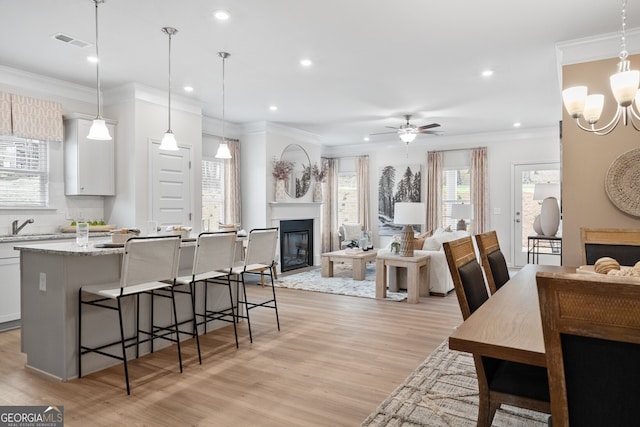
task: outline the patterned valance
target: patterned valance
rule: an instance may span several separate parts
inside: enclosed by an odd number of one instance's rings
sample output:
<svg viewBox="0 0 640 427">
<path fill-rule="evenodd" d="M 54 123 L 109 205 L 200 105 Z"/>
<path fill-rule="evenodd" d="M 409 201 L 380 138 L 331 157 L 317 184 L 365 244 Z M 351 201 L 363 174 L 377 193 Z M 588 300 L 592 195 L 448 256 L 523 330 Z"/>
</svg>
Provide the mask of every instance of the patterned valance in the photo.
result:
<svg viewBox="0 0 640 427">
<path fill-rule="evenodd" d="M 12 134 L 19 137 L 39 140 L 44 141 L 54 141 L 61 142 L 63 139 L 63 129 L 62 108 L 60 103 L 23 96 L 11 94 L 11 108 Z"/>
<path fill-rule="evenodd" d="M 12 135 L 11 116 L 11 94 L 7 93 L 0 92 L 0 135 Z"/>
</svg>

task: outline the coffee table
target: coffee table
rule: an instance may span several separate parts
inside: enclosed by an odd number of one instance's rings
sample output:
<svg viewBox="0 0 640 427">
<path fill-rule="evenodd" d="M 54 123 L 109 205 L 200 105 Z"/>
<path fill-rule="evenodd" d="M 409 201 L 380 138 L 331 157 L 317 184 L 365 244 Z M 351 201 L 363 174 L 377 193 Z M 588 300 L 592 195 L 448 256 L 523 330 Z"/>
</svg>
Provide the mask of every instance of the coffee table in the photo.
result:
<svg viewBox="0 0 640 427">
<path fill-rule="evenodd" d="M 333 266 L 334 262 L 344 263 L 349 261 L 352 265 L 352 279 L 361 281 L 365 279 L 365 269 L 366 263 L 375 261 L 377 253 L 377 249 L 373 249 L 366 251 L 359 250 L 361 251 L 342 250 L 321 254 L 321 277 L 333 277 Z"/>
</svg>

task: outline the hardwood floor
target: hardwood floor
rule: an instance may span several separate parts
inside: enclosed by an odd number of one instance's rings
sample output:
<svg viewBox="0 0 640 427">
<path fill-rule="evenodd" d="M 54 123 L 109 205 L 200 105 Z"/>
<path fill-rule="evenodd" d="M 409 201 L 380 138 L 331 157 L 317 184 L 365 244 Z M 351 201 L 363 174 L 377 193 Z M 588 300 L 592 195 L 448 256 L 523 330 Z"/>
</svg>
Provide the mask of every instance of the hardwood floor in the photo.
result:
<svg viewBox="0 0 640 427">
<path fill-rule="evenodd" d="M 358 426 L 377 405 L 405 379 L 462 321 L 455 295 L 422 298 L 419 305 L 277 288 L 281 329 L 277 332 L 274 310 L 258 309 L 251 311 L 254 343 L 250 344 L 245 322 L 239 325 L 240 348 L 236 350 L 231 325 L 201 337 L 203 363 L 199 366 L 194 340 L 183 343 L 184 372 L 180 375 L 174 346 L 130 362 L 131 396 L 126 395 L 122 365 L 64 383 L 52 380 L 25 368 L 26 356 L 20 352 L 20 329 L 0 333 L 1 376 L 0 405 L 63 405 L 66 426 L 178 426 Z M 248 290 L 250 298 L 271 290 L 250 284 Z"/>
</svg>

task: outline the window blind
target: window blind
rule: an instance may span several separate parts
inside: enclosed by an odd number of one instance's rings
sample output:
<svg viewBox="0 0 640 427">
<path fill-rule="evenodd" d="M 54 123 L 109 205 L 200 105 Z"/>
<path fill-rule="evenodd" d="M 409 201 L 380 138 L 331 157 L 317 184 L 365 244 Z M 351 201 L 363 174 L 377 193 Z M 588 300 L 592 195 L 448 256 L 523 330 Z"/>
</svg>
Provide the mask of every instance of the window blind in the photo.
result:
<svg viewBox="0 0 640 427">
<path fill-rule="evenodd" d="M 48 189 L 48 143 L 41 141 L 11 137 L 0 137 L 0 207 L 47 207 L 49 198 Z"/>
</svg>

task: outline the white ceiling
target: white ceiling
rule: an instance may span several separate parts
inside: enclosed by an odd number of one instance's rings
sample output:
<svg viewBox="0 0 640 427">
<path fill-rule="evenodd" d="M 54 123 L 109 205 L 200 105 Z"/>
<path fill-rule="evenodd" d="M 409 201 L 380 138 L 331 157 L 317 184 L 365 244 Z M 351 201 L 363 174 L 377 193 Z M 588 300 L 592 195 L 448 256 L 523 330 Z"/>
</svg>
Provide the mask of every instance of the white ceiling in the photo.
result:
<svg viewBox="0 0 640 427">
<path fill-rule="evenodd" d="M 226 62 L 226 120 L 239 123 L 270 120 L 315 133 L 328 145 L 363 143 L 363 136 L 403 124 L 403 114 L 412 114 L 416 126 L 437 122 L 447 136 L 511 130 L 514 122 L 522 122 L 522 130 L 556 126 L 562 115 L 555 44 L 559 42 L 620 31 L 620 2 L 613 0 L 543 0 L 522 2 L 511 0 L 394 0 L 108 0 L 100 6 L 100 43 L 102 87 L 105 91 L 132 81 L 166 91 L 168 83 L 168 38 L 160 29 L 167 25 L 179 29 L 172 42 L 172 92 L 202 101 L 205 116 L 222 117 L 221 61 L 216 52 L 227 51 L 232 55 Z M 51 38 L 60 32 L 91 43 L 95 42 L 94 0 L 1 0 L 0 26 L 3 30 L 0 59 L 3 65 L 95 88 L 95 66 L 85 60 L 95 47 L 77 48 Z M 627 5 L 627 28 L 640 26 L 640 4 Z M 229 10 L 232 18 L 222 23 L 211 17 L 215 9 Z M 306 69 L 298 65 L 303 56 L 312 59 L 315 65 Z M 187 96 L 181 88 L 188 83 L 196 90 Z M 483 69 L 495 70 L 489 79 L 480 76 Z M 274 103 L 279 109 L 274 113 L 267 108 Z M 438 138 L 431 135 L 422 135 L 417 138 Z"/>
</svg>

